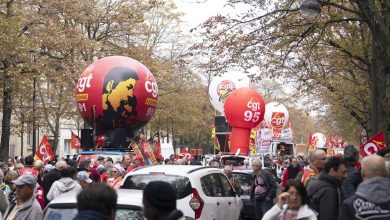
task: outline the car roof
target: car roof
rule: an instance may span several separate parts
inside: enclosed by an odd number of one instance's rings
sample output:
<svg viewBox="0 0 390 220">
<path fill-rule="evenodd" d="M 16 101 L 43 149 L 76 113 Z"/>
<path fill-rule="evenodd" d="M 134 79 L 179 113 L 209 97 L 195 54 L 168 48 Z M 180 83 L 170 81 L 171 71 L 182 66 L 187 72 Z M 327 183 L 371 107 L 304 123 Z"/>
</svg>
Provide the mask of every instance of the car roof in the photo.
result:
<svg viewBox="0 0 390 220">
<path fill-rule="evenodd" d="M 143 194 L 142 190 L 121 189 L 119 189 L 115 191 L 117 191 L 118 199 L 117 204 L 120 205 L 132 205 L 142 207 L 142 200 Z M 63 194 L 51 201 L 49 205 L 47 207 L 63 204 L 75 204 L 75 208 L 77 205 L 77 192 L 70 192 Z"/>
<path fill-rule="evenodd" d="M 129 173 L 129 175 L 140 174 L 150 174 L 151 172 L 162 173 L 173 175 L 178 175 L 185 176 L 190 173 L 200 170 L 202 170 L 213 171 L 213 170 L 222 172 L 221 171 L 221 170 L 214 167 L 209 166 L 195 165 L 155 165 L 151 166 L 146 166 L 135 170 Z"/>
</svg>

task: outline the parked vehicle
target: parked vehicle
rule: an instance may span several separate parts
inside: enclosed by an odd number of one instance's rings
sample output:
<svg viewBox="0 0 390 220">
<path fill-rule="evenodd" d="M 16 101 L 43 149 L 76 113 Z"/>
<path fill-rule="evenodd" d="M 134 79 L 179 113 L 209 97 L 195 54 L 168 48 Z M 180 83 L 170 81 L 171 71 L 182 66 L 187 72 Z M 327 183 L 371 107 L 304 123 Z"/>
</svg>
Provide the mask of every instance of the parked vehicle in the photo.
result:
<svg viewBox="0 0 390 220">
<path fill-rule="evenodd" d="M 118 190 L 118 195 L 116 216 L 116 220 L 125 220 L 129 219 L 138 220 L 144 220 L 142 200 L 142 191 L 136 190 Z M 53 200 L 48 204 L 44 210 L 44 220 L 69 220 L 74 218 L 78 214 L 77 207 L 77 193 L 73 192 L 69 192 L 61 195 Z"/>
<path fill-rule="evenodd" d="M 243 213 L 242 217 L 246 219 L 255 219 L 255 210 L 254 205 L 250 198 L 250 190 L 252 186 L 253 182 L 253 170 L 248 169 L 248 170 L 233 171 L 232 174 L 233 174 L 233 178 L 237 179 L 239 183 L 242 190 L 242 193 L 240 197 L 243 203 Z"/>
<path fill-rule="evenodd" d="M 122 187 L 124 189 L 132 189 L 141 190 L 150 182 L 156 180 L 160 180 L 168 182 L 176 189 L 178 198 L 177 203 L 177 209 L 181 210 L 186 216 L 196 219 L 236 220 L 241 217 L 242 207 L 242 201 L 234 191 L 228 179 L 222 170 L 216 168 L 204 166 L 168 165 L 157 165 L 140 168 L 126 175 Z"/>
<path fill-rule="evenodd" d="M 221 158 L 221 164 L 224 165 L 230 164 L 234 167 L 237 166 L 241 166 L 245 165 L 245 160 L 246 162 L 248 158 L 246 156 L 238 155 L 222 155 Z"/>
</svg>

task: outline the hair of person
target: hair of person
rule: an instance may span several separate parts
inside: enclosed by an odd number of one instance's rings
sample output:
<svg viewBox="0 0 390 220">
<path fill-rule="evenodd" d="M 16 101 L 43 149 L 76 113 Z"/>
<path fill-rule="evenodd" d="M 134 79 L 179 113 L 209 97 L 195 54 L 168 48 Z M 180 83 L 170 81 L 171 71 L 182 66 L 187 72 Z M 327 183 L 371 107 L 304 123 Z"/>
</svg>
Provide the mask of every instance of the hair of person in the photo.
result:
<svg viewBox="0 0 390 220">
<path fill-rule="evenodd" d="M 95 211 L 102 214 L 106 216 L 111 216 L 112 210 L 116 210 L 117 202 L 118 197 L 116 191 L 111 187 L 103 183 L 92 183 L 91 186 L 85 188 L 78 194 L 77 199 L 77 203 L 78 211 L 84 211 L 86 210 Z"/>
<path fill-rule="evenodd" d="M 104 79 L 103 86 L 103 93 L 107 93 L 111 92 L 107 90 L 107 86 L 110 81 L 113 81 L 112 85 L 112 89 L 115 89 L 117 85 L 121 82 L 125 81 L 131 78 L 137 80 L 138 80 L 138 76 L 136 72 L 133 70 L 129 68 L 125 67 L 114 67 L 116 68 L 112 68 L 105 77 Z"/>
<path fill-rule="evenodd" d="M 367 178 L 380 177 L 385 177 L 387 174 L 385 162 L 384 158 L 375 154 L 363 158 L 362 163 L 362 173 L 363 171 L 365 177 Z"/>
<path fill-rule="evenodd" d="M 292 187 L 294 187 L 297 191 L 301 197 L 301 205 L 308 204 L 309 200 L 308 197 L 307 192 L 303 184 L 299 180 L 289 179 L 286 184 L 285 189 L 284 191 L 286 192 Z"/>
<path fill-rule="evenodd" d="M 343 158 L 350 162 L 355 163 L 357 162 L 357 160 L 359 153 L 358 149 L 355 146 L 351 145 L 347 145 L 344 150 L 344 153 Z"/>
<path fill-rule="evenodd" d="M 341 159 L 337 157 L 332 156 L 330 157 L 326 160 L 326 161 L 324 165 L 324 169 L 325 173 L 329 173 L 332 168 L 336 171 L 339 169 L 340 165 L 346 165 L 346 164 L 345 160 Z"/>
<path fill-rule="evenodd" d="M 85 167 L 90 165 L 91 164 L 91 160 L 89 159 L 85 159 L 81 161 L 79 165 L 80 168 L 85 168 Z"/>
<path fill-rule="evenodd" d="M 60 171 L 61 177 L 63 178 L 68 177 L 73 178 L 77 175 L 77 171 L 74 167 L 70 166 L 69 166 L 62 168 Z"/>
<path fill-rule="evenodd" d="M 26 155 L 24 162 L 26 166 L 32 166 L 33 165 L 34 159 L 32 155 L 28 155 L 27 157 Z"/>
<path fill-rule="evenodd" d="M 106 161 L 108 162 L 109 161 L 112 163 L 114 163 L 113 159 L 110 157 L 106 157 Z"/>
<path fill-rule="evenodd" d="M 312 161 L 317 158 L 320 153 L 325 151 L 322 149 L 315 149 L 311 152 L 310 153 L 308 159 L 310 161 Z"/>
</svg>

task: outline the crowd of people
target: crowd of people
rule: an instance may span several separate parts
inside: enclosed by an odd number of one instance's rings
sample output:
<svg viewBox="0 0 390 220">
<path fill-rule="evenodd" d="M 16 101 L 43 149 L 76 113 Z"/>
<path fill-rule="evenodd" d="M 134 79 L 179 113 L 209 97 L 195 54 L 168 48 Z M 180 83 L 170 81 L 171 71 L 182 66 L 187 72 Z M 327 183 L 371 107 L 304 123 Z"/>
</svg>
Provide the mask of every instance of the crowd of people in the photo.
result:
<svg viewBox="0 0 390 220">
<path fill-rule="evenodd" d="M 310 153 L 309 157 L 285 157 L 277 158 L 265 157 L 262 162 L 259 158 L 252 161 L 251 168 L 253 172 L 253 184 L 250 191 L 250 196 L 255 208 L 256 219 L 354 219 L 390 219 L 390 153 L 383 152 L 360 159 L 358 149 L 353 146 L 347 146 L 343 155 L 329 156 L 323 149 L 316 149 Z M 78 200 L 86 199 L 84 193 L 96 194 L 95 199 L 99 198 L 97 191 L 109 188 L 108 195 L 114 202 L 117 198 L 115 189 L 119 189 L 126 174 L 139 167 L 146 166 L 142 157 L 125 154 L 121 161 L 115 161 L 109 157 L 98 157 L 94 163 L 89 157 L 78 162 L 76 156 L 63 158 L 58 157 L 52 162 L 47 164 L 30 156 L 23 158 L 9 158 L 0 164 L 0 217 L 5 220 L 24 219 L 43 219 L 42 210 L 55 198 L 67 192 L 73 191 L 79 194 Z M 144 190 L 144 211 L 146 219 L 177 219 L 181 216 L 175 205 L 174 190 L 163 182 L 149 184 Z M 232 174 L 235 168 L 228 161 L 222 162 L 220 155 L 216 155 L 205 163 L 223 170 L 235 190 L 240 196 L 241 190 L 240 182 Z M 201 165 L 203 160 L 199 157 L 187 158 L 173 155 L 162 163 L 166 164 L 189 165 Z M 86 216 L 105 215 L 109 219 L 115 209 L 114 203 L 111 211 L 99 212 L 99 207 L 94 211 L 94 207 L 79 207 L 79 215 L 74 219 L 87 219 Z M 171 205 L 157 203 L 164 200 L 171 201 Z M 164 188 L 164 193 L 156 192 Z M 153 198 L 161 195 L 165 198 Z M 167 194 L 170 189 L 174 191 Z"/>
<path fill-rule="evenodd" d="M 351 145 L 346 147 L 343 155 L 330 156 L 322 149 L 316 149 L 311 152 L 306 163 L 304 158 L 280 158 L 279 162 L 272 162 L 269 169 L 262 169 L 262 164 L 258 161 L 253 162 L 254 180 L 251 192 L 251 197 L 255 204 L 256 220 L 263 219 L 267 220 L 274 219 L 317 219 L 321 220 L 378 219 L 382 220 L 390 219 L 390 154 L 386 151 L 380 151 L 373 155 L 360 159 L 358 149 Z M 281 193 L 274 193 L 280 188 Z M 282 170 L 280 174 L 278 169 Z"/>
</svg>

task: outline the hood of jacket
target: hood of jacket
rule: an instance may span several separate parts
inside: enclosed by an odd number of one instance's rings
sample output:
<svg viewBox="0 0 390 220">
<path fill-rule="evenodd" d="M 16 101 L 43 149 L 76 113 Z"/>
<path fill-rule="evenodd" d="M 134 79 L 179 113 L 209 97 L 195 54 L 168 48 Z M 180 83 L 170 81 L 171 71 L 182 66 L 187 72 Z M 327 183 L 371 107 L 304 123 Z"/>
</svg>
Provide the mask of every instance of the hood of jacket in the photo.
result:
<svg viewBox="0 0 390 220">
<path fill-rule="evenodd" d="M 317 213 L 316 212 L 309 208 L 309 207 L 306 203 L 305 205 L 301 205 L 301 206 L 298 211 L 297 218 L 298 219 L 311 219 L 309 218 L 317 215 Z"/>
<path fill-rule="evenodd" d="M 63 178 L 59 179 L 57 185 L 58 185 L 58 189 L 63 192 L 68 191 L 69 191 L 75 187 L 76 181 L 69 177 L 65 177 L 67 178 Z"/>
<path fill-rule="evenodd" d="M 358 187 L 356 194 L 357 195 L 367 200 L 377 204 L 381 204 L 390 202 L 390 179 L 382 177 L 376 177 L 372 178 L 362 182 Z"/>
<path fill-rule="evenodd" d="M 327 183 L 335 188 L 339 187 L 339 182 L 336 177 L 331 176 L 325 173 L 324 173 L 320 174 L 320 175 L 318 179 L 323 181 Z"/>
</svg>

